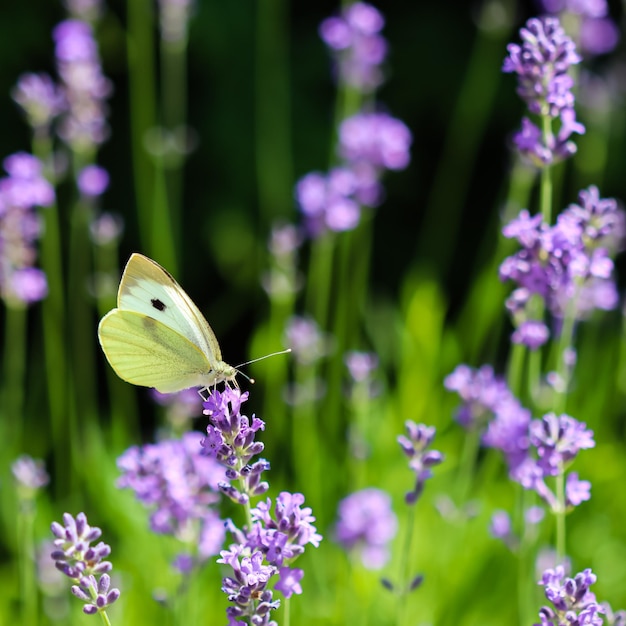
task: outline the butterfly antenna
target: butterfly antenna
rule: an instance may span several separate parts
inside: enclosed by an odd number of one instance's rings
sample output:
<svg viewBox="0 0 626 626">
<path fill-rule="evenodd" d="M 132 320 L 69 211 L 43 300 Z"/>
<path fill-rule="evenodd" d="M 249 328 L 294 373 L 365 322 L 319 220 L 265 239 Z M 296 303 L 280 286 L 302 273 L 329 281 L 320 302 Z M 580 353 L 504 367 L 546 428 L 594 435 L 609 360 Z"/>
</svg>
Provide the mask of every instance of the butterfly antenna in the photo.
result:
<svg viewBox="0 0 626 626">
<path fill-rule="evenodd" d="M 273 356 L 289 353 L 292 351 L 290 347 L 286 349 L 281 351 L 274 352 L 270 354 L 260 357 L 253 359 L 235 366 L 235 369 L 239 370 L 240 367 L 248 365 L 252 363 L 260 361 Z M 249 380 L 254 381 L 248 377 L 240 371 L 241 374 Z"/>
<path fill-rule="evenodd" d="M 238 374 L 239 374 L 245 378 L 252 384 L 256 383 L 255 382 L 255 379 L 250 377 L 240 370 L 238 368 L 239 366 L 235 368 Z M 245 362 L 244 364 L 241 365 L 245 365 Z"/>
</svg>

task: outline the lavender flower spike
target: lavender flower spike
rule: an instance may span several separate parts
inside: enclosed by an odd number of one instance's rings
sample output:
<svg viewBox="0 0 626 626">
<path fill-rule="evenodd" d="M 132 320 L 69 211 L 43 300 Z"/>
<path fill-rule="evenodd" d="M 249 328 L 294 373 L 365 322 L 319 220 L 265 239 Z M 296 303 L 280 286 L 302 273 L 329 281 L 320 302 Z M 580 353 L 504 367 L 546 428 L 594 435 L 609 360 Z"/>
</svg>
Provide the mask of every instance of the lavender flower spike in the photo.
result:
<svg viewBox="0 0 626 626">
<path fill-rule="evenodd" d="M 110 589 L 110 578 L 108 573 L 112 568 L 112 564 L 104 559 L 110 555 L 111 547 L 101 541 L 92 547 L 91 543 L 99 539 L 102 533 L 100 528 L 90 526 L 85 514 L 81 512 L 75 518 L 67 512 L 63 516 L 63 525 L 57 522 L 51 524 L 55 548 L 51 555 L 57 569 L 77 583 L 72 588 L 72 593 L 85 602 L 84 613 L 91 614 L 105 610 L 107 606 L 114 603 L 119 597 L 120 593 L 118 589 Z"/>
<path fill-rule="evenodd" d="M 573 578 L 566 577 L 564 567 L 559 565 L 554 569 L 546 569 L 539 584 L 544 586 L 546 598 L 553 606 L 543 606 L 539 612 L 541 623 L 534 626 L 546 626 L 550 624 L 563 624 L 597 626 L 602 626 L 603 622 L 602 615 L 606 611 L 596 600 L 595 594 L 589 590 L 590 586 L 596 582 L 596 577 L 589 568 L 579 573 Z"/>
<path fill-rule="evenodd" d="M 400 435 L 397 440 L 404 452 L 410 458 L 409 467 L 416 473 L 416 482 L 413 490 L 406 494 L 405 499 L 407 504 L 412 505 L 416 502 L 423 491 L 426 480 L 432 476 L 431 468 L 441 463 L 444 459 L 443 453 L 435 450 L 427 450 L 435 437 L 435 427 L 430 427 L 407 420 L 405 424 L 408 436 Z"/>
<path fill-rule="evenodd" d="M 566 35 L 557 18 L 552 17 L 530 18 L 520 32 L 523 45 L 510 44 L 506 47 L 510 55 L 505 58 L 502 70 L 506 72 L 516 73 L 518 77 L 518 94 L 527 104 L 530 111 L 538 115 L 548 115 L 553 118 L 558 117 L 563 110 L 573 108 L 574 98 L 572 91 L 573 79 L 566 73 L 571 66 L 580 62 L 582 58 L 577 54 L 573 40 Z"/>
</svg>

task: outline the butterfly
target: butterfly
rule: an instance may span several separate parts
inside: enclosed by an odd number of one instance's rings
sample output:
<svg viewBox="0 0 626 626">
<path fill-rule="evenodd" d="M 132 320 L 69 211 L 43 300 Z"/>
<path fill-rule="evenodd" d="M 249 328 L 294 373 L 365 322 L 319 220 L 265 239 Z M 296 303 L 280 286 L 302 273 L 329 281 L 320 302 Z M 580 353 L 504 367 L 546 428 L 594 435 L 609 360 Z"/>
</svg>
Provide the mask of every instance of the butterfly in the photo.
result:
<svg viewBox="0 0 626 626">
<path fill-rule="evenodd" d="M 171 393 L 192 387 L 210 388 L 222 382 L 237 384 L 235 377 L 238 372 L 236 368 L 224 362 L 216 336 L 199 309 L 167 270 L 151 259 L 138 253 L 133 253 L 125 267 L 118 290 L 117 307 L 104 316 L 99 324 L 98 335 L 101 347 L 109 363 L 119 377 L 132 384 L 154 388 L 163 393 Z"/>
</svg>

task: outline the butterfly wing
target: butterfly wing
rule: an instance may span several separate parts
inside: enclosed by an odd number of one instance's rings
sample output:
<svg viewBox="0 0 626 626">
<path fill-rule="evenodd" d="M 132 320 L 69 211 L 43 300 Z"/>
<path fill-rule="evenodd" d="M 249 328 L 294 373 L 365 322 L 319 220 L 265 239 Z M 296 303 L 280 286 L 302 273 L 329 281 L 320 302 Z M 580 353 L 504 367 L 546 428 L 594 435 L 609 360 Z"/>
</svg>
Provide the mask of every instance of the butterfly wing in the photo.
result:
<svg viewBox="0 0 626 626">
<path fill-rule="evenodd" d="M 123 273 L 118 293 L 118 309 L 139 312 L 160 322 L 185 338 L 203 352 L 214 368 L 221 360 L 221 351 L 215 335 L 205 318 L 190 298 L 171 275 L 156 262 L 138 253 L 133 253 L 130 258 Z"/>
<path fill-rule="evenodd" d="M 118 309 L 113 310 L 103 317 L 99 325 L 98 332 L 100 343 L 109 362 L 120 378 L 135 385 L 153 387 L 163 393 L 169 393 L 196 386 L 208 387 L 218 382 L 218 375 L 202 350 L 190 340 L 169 326 L 141 312 Z"/>
</svg>

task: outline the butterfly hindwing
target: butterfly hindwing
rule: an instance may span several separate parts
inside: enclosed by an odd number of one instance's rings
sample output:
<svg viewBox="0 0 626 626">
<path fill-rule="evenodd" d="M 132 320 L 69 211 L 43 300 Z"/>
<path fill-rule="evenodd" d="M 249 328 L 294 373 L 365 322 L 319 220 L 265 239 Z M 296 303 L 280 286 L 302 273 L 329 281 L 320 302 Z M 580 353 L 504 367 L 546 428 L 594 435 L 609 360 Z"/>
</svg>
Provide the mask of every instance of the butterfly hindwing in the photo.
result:
<svg viewBox="0 0 626 626">
<path fill-rule="evenodd" d="M 158 321 L 184 337 L 202 352 L 213 366 L 221 360 L 221 352 L 216 337 L 205 318 L 193 302 L 172 276 L 156 262 L 135 252 L 129 259 L 123 274 L 118 293 L 118 309 L 139 312 Z"/>
<path fill-rule="evenodd" d="M 141 312 L 129 311 L 118 308 L 111 311 L 101 320 L 98 331 L 101 346 L 109 362 L 120 378 L 135 385 L 153 387 L 164 394 L 195 386 L 209 386 L 215 383 L 215 373 L 211 371 L 213 367 L 199 347 L 167 325 Z"/>
</svg>

